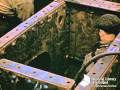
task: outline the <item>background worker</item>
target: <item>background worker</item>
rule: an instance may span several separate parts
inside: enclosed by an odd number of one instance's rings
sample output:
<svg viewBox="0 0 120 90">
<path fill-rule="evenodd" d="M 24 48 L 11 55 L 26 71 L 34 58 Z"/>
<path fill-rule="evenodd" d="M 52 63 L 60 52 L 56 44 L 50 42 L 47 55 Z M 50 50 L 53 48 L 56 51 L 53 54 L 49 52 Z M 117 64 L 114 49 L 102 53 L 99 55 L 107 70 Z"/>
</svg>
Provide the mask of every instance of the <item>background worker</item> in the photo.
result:
<svg viewBox="0 0 120 90">
<path fill-rule="evenodd" d="M 84 65 L 90 61 L 92 57 L 98 54 L 102 53 L 108 48 L 111 43 L 116 37 L 120 31 L 120 20 L 118 16 L 111 14 L 105 14 L 103 15 L 99 18 L 97 19 L 96 24 L 97 25 L 95 25 L 98 30 L 99 40 L 94 46 L 95 47 L 93 47 L 91 52 L 85 56 L 85 60 L 83 62 Z M 86 73 L 90 71 L 90 70 L 96 62 L 94 62 L 86 68 Z"/>
</svg>

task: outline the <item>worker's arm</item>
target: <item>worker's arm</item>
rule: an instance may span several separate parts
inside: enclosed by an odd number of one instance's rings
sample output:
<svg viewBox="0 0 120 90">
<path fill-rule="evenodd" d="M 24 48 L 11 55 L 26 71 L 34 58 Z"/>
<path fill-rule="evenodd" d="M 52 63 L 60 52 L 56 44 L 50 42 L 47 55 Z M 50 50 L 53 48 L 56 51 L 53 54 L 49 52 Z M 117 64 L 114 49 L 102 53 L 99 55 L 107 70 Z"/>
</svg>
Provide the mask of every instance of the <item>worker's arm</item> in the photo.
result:
<svg viewBox="0 0 120 90">
<path fill-rule="evenodd" d="M 15 9 L 17 16 L 23 21 L 30 17 L 30 16 L 34 14 L 34 7 L 33 0 L 11 0 L 14 2 L 12 3 Z"/>
</svg>

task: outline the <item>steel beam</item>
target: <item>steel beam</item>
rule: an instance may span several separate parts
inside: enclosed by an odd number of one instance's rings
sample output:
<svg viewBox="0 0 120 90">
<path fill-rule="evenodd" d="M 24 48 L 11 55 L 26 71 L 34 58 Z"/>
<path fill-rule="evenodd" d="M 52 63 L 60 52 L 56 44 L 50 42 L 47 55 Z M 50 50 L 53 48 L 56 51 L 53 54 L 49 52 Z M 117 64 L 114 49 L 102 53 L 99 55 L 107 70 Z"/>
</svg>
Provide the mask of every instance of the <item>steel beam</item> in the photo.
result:
<svg viewBox="0 0 120 90">
<path fill-rule="evenodd" d="M 16 75 L 17 76 L 24 78 L 29 79 L 40 82 L 50 84 L 51 86 L 55 86 L 59 89 L 57 90 L 71 90 L 72 87 L 75 82 L 74 80 L 69 78 L 65 77 L 55 74 L 42 70 L 38 69 L 28 66 L 15 62 L 14 62 L 10 60 L 5 59 L 1 59 L 0 62 L 0 69 L 4 70 L 5 71 L 10 72 Z"/>
<path fill-rule="evenodd" d="M 1 53 L 5 51 L 3 50 L 9 45 L 12 43 L 14 43 L 16 40 L 17 39 L 22 36 L 25 32 L 30 31 L 34 25 L 41 21 L 42 24 L 42 19 L 43 21 L 46 17 L 52 15 L 50 14 L 55 14 L 53 12 L 57 11 L 61 6 L 65 6 L 65 2 L 62 0 L 55 0 L 55 1 L 51 3 L 41 10 L 35 14 L 25 21 L 10 31 L 0 38 L 0 51 Z"/>
<path fill-rule="evenodd" d="M 98 8 L 111 11 L 120 12 L 120 3 L 113 2 L 102 0 L 66 0 L 64 1 L 70 2 L 76 4 L 87 6 L 95 8 Z"/>
</svg>

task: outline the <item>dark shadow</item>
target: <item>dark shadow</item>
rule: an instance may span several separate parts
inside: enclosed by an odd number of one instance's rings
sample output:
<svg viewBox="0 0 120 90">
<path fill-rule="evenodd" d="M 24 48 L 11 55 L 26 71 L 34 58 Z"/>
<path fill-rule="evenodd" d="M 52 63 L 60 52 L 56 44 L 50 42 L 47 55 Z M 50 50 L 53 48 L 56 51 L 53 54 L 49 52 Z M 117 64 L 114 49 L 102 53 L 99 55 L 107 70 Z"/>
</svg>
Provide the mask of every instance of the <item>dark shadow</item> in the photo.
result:
<svg viewBox="0 0 120 90">
<path fill-rule="evenodd" d="M 45 52 L 43 53 L 38 56 L 27 65 L 29 65 L 36 68 L 41 69 L 48 71 L 49 71 L 50 67 L 50 57 L 48 52 Z"/>
<path fill-rule="evenodd" d="M 34 0 L 34 3 L 35 13 L 40 10 L 47 5 L 53 1 L 54 0 Z"/>
</svg>

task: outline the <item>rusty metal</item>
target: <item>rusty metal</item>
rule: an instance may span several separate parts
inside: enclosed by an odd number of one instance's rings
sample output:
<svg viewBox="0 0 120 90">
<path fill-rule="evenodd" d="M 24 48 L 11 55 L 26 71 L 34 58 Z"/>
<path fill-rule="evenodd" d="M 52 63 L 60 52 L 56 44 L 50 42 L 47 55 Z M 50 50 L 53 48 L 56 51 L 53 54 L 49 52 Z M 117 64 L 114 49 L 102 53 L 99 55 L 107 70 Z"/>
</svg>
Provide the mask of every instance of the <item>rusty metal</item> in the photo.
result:
<svg viewBox="0 0 120 90">
<path fill-rule="evenodd" d="M 39 82 L 47 83 L 54 86 L 58 87 L 59 90 L 71 90 L 72 87 L 75 82 L 74 80 L 58 75 L 45 71 L 38 69 L 28 66 L 18 63 L 5 59 L 1 59 L 0 62 L 0 69 L 10 72 L 11 72 L 17 76 L 28 79 L 28 78 Z"/>
<path fill-rule="evenodd" d="M 96 8 L 100 8 L 106 10 L 118 12 L 120 12 L 120 3 L 113 2 L 102 0 L 65 0 L 65 1 L 77 4 L 87 6 Z"/>
<path fill-rule="evenodd" d="M 58 9 L 63 8 L 63 6 L 66 7 L 65 2 L 62 0 L 56 0 L 50 4 L 34 15 L 28 19 L 24 22 L 19 25 L 2 37 L 0 39 L 0 50 L 1 54 L 4 54 L 5 52 L 5 48 L 11 44 L 13 46 L 15 46 L 18 38 L 22 38 L 25 39 L 26 37 L 25 33 L 29 31 L 35 30 L 34 27 L 35 29 L 34 25 L 39 23 L 39 26 L 44 24 L 44 19 L 47 18 L 48 22 L 53 18 L 52 15 L 56 13 Z M 33 79 L 37 81 L 42 82 L 48 83 L 56 86 L 60 88 L 60 89 L 69 90 L 71 89 L 74 83 L 74 80 L 67 78 L 54 74 L 44 71 L 40 70 L 14 62 L 5 59 L 1 59 L 3 60 L 0 60 L 0 68 L 6 71 L 9 71 L 21 77 L 24 77 Z M 116 56 L 108 56 L 104 58 L 103 58 L 96 63 L 95 65 L 87 75 L 91 78 L 96 78 L 101 79 L 110 69 L 114 63 L 116 58 Z M 107 1 L 99 0 L 67 0 L 65 1 L 69 2 L 85 6 L 89 6 L 90 7 L 104 9 L 110 11 L 119 12 L 120 4 L 120 3 L 116 3 Z M 65 16 L 66 11 L 61 11 L 62 13 L 59 11 L 57 19 L 55 23 L 57 28 L 59 30 L 55 32 L 62 32 L 60 31 L 59 31 L 63 26 L 63 22 L 66 17 Z M 119 51 L 119 44 L 116 43 L 120 43 L 119 36 L 118 36 L 116 40 L 112 44 L 109 48 L 107 52 L 114 51 Z M 85 87 L 85 90 L 93 88 L 96 89 L 94 85 L 87 87 Z M 85 21 L 85 12 L 80 12 L 80 13 L 83 17 L 83 21 Z M 47 40 L 44 39 L 43 42 L 43 47 L 47 51 L 45 46 L 47 41 Z M 56 40 L 58 46 L 62 45 L 63 41 L 60 41 L 59 44 Z M 60 52 L 59 50 L 61 50 L 61 47 L 55 51 Z M 54 77 L 55 75 L 55 80 L 57 76 L 57 81 L 55 81 L 54 82 Z M 78 33 L 74 35 L 78 35 L 80 33 Z M 56 54 L 58 55 L 62 54 L 60 53 Z M 62 84 L 61 81 L 61 80 L 63 80 Z M 73 40 L 74 42 L 74 38 L 72 38 Z M 61 38 L 60 36 L 59 41 Z M 75 52 L 72 53 L 76 53 L 76 50 Z M 67 48 L 63 49 L 66 50 L 66 49 Z M 100 70 L 99 71 L 99 72 L 96 71 Z M 39 54 L 38 52 L 37 55 Z M 33 70 L 28 70 L 31 69 Z M 52 76 L 53 78 L 50 77 Z M 80 88 L 82 87 L 81 85 Z M 56 35 L 55 33 L 54 35 Z M 65 33 L 64 35 L 66 35 Z M 57 35 L 56 37 L 58 37 Z M 35 69 L 35 73 L 34 71 Z M 47 72 L 47 76 L 46 74 Z M 59 81 L 58 79 L 59 77 Z M 92 17 L 92 14 L 91 15 Z M 51 35 L 52 37 L 52 34 Z M 112 59 L 109 59 L 110 58 Z M 47 77 L 49 78 L 46 78 Z M 78 86 L 79 88 L 79 85 Z"/>
<path fill-rule="evenodd" d="M 0 51 L 2 51 L 5 47 L 9 45 L 22 35 L 29 30 L 31 29 L 29 28 L 31 28 L 37 23 L 40 21 L 42 22 L 43 19 L 52 14 L 53 14 L 53 12 L 60 8 L 60 7 L 65 5 L 65 2 L 62 0 L 59 0 L 55 1 L 51 3 L 47 6 L 31 17 L 16 27 L 0 38 Z M 62 24 L 62 22 L 59 23 Z"/>
<path fill-rule="evenodd" d="M 66 3 L 62 0 L 57 0 L 55 1 L 50 4 L 34 15 L 30 18 L 26 20 L 26 21 L 22 23 L 6 34 L 2 37 L 0 39 L 0 51 L 2 51 L 5 47 L 9 45 L 16 40 L 16 39 L 29 30 L 29 28 L 33 27 L 33 25 L 35 25 L 38 21 L 42 21 L 46 16 L 50 16 L 50 14 L 53 14 L 51 13 L 59 8 L 61 7 L 59 6 L 64 6 L 65 4 Z M 119 12 L 120 6 L 120 4 L 118 3 L 106 1 L 100 0 L 66 0 L 64 1 L 71 2 L 77 4 L 88 6 L 96 8 L 100 8 L 108 10 L 113 11 Z M 63 21 L 61 21 L 63 20 L 59 21 L 60 17 L 61 17 L 65 18 L 64 13 L 66 12 L 62 11 L 60 12 L 64 12 L 60 14 L 56 22 L 59 29 L 61 24 L 62 25 L 63 25 Z"/>
</svg>

